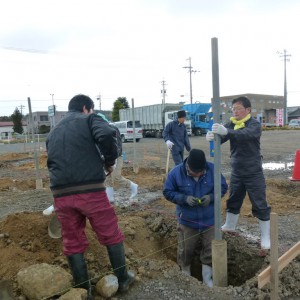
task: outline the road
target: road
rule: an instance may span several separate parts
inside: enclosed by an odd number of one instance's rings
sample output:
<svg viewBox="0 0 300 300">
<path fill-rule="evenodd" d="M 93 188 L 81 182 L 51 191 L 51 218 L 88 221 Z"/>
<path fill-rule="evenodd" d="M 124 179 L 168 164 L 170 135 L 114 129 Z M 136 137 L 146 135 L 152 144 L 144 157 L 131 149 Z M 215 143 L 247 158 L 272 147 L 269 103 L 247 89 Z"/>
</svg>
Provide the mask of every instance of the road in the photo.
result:
<svg viewBox="0 0 300 300">
<path fill-rule="evenodd" d="M 268 131 L 263 131 L 261 141 L 261 153 L 263 157 L 263 163 L 278 163 L 289 164 L 294 162 L 295 153 L 297 149 L 300 149 L 300 130 L 270 130 Z M 136 143 L 129 142 L 123 144 L 123 150 L 126 154 L 126 160 L 132 163 L 135 162 L 142 166 L 158 166 L 165 169 L 167 154 L 167 148 L 163 139 L 149 138 L 145 138 Z M 213 162 L 213 158 L 209 156 L 209 143 L 206 141 L 205 136 L 196 137 L 192 136 L 190 140 L 192 147 L 202 149 L 205 153 L 208 161 Z M 221 146 L 221 152 L 222 170 L 228 172 L 230 168 L 229 161 L 230 163 L 230 152 L 229 143 L 227 142 Z M 172 159 L 170 161 L 170 167 L 174 166 Z M 185 156 L 189 155 L 185 150 Z M 134 144 L 136 148 L 134 152 Z"/>
</svg>

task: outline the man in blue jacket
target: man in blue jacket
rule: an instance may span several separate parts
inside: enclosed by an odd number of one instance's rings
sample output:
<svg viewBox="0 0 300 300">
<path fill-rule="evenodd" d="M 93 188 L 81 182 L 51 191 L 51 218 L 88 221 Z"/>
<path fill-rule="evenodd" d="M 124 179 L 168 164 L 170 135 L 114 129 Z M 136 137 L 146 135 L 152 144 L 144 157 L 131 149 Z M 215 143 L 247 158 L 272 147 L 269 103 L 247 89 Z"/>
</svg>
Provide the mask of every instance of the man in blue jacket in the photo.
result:
<svg viewBox="0 0 300 300">
<path fill-rule="evenodd" d="M 171 151 L 174 163 L 177 165 L 183 162 L 184 154 L 184 147 L 189 152 L 191 148 L 186 128 L 184 122 L 186 118 L 186 112 L 183 110 L 177 112 L 177 119 L 167 124 L 163 132 L 163 137 L 169 150 Z"/>
<path fill-rule="evenodd" d="M 218 134 L 221 138 L 221 144 L 230 140 L 231 164 L 232 169 L 230 183 L 230 195 L 227 201 L 227 208 L 226 221 L 222 228 L 225 231 L 235 231 L 243 201 L 247 192 L 252 205 L 252 213 L 259 221 L 261 232 L 261 249 L 270 249 L 270 213 L 271 209 L 266 200 L 266 186 L 262 166 L 262 158 L 260 150 L 261 125 L 258 121 L 251 117 L 251 101 L 247 98 L 243 96 L 237 98 L 232 101 L 232 109 L 233 115 L 225 126 L 217 123 L 213 124 L 212 131 L 207 133 L 206 139 L 209 141 L 214 139 L 214 134 Z"/>
<path fill-rule="evenodd" d="M 202 272 L 203 282 L 210 287 L 213 287 L 212 274 L 212 258 L 211 243 L 214 237 L 214 165 L 206 160 L 204 152 L 198 149 L 192 149 L 189 154 L 188 158 L 182 163 L 176 166 L 169 173 L 163 189 L 163 193 L 166 199 L 176 205 L 176 210 L 178 225 L 178 244 L 177 261 L 183 272 L 189 275 L 191 274 L 190 269 L 192 259 L 196 248 L 199 244 L 201 245 L 200 254 L 200 260 L 202 264 Z M 221 193 L 224 197 L 228 187 L 225 178 L 221 174 Z"/>
</svg>

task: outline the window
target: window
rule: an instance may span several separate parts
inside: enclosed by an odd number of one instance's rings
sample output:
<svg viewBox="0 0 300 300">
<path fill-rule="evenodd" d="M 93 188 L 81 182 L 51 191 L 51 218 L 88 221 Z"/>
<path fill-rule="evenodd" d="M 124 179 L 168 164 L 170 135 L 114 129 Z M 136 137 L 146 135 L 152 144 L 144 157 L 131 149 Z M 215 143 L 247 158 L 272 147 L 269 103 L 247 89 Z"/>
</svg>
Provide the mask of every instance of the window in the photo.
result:
<svg viewBox="0 0 300 300">
<path fill-rule="evenodd" d="M 48 121 L 48 115 L 41 115 L 40 117 L 40 121 Z"/>
</svg>

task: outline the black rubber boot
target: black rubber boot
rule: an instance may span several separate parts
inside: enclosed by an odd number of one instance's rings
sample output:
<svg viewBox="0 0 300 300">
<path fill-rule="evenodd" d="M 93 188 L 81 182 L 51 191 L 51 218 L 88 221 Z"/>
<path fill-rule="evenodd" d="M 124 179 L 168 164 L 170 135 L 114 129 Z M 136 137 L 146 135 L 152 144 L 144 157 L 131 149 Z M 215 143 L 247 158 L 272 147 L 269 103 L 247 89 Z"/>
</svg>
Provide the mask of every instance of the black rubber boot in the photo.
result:
<svg viewBox="0 0 300 300">
<path fill-rule="evenodd" d="M 88 299 L 92 299 L 91 292 L 91 286 L 88 274 L 87 266 L 84 257 L 85 256 L 81 253 L 77 254 L 75 254 L 67 257 L 70 269 L 73 277 L 74 283 L 75 284 L 74 288 L 82 288 L 87 290 L 88 294 Z"/>
<path fill-rule="evenodd" d="M 126 267 L 125 256 L 125 252 L 123 243 L 119 243 L 111 246 L 107 246 L 108 253 L 109 257 L 115 276 L 118 278 L 119 288 L 118 290 L 121 292 L 124 292 L 128 290 L 131 283 L 135 282 L 135 275 L 132 271 L 127 272 Z"/>
</svg>

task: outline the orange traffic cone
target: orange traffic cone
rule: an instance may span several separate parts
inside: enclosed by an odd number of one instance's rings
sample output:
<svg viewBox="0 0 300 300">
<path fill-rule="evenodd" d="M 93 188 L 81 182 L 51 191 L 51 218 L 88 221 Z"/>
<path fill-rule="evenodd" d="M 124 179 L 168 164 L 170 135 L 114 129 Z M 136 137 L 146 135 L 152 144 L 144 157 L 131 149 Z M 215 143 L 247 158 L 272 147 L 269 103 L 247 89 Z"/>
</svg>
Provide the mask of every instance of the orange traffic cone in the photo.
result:
<svg viewBox="0 0 300 300">
<path fill-rule="evenodd" d="M 296 150 L 294 165 L 293 173 L 292 177 L 288 178 L 291 180 L 296 181 L 300 181 L 300 150 Z"/>
</svg>

